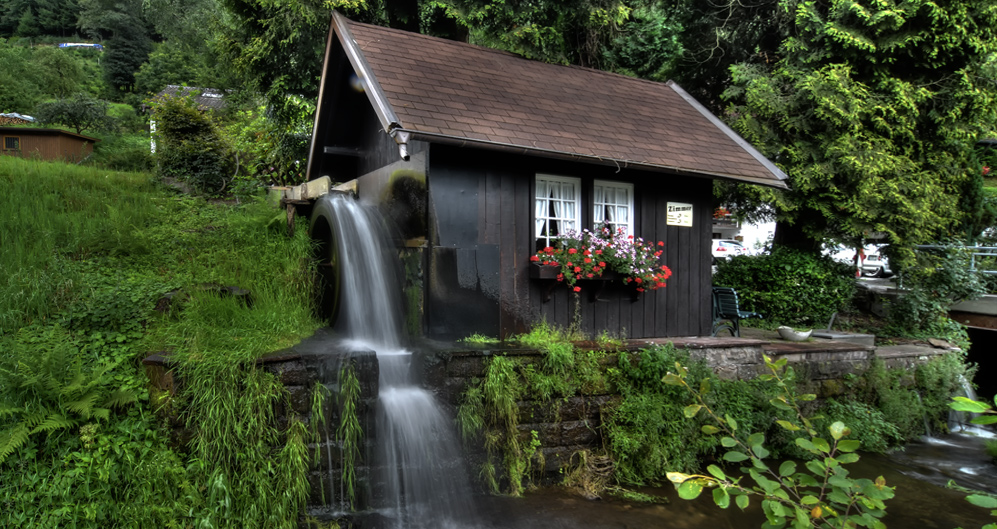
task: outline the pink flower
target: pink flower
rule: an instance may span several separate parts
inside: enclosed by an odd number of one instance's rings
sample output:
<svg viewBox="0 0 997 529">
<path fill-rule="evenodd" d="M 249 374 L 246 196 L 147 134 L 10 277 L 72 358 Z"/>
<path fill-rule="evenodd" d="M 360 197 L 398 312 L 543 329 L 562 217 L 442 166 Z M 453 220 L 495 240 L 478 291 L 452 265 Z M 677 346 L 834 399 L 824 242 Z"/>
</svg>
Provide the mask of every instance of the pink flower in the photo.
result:
<svg viewBox="0 0 997 529">
<path fill-rule="evenodd" d="M 540 259 L 537 255 L 533 255 L 530 259 L 531 262 L 536 262 L 540 261 Z"/>
<path fill-rule="evenodd" d="M 576 286 L 573 288 L 574 292 L 580 292 L 580 287 Z"/>
<path fill-rule="evenodd" d="M 570 248 L 568 251 L 569 254 L 573 254 L 577 253 L 577 250 L 574 248 Z"/>
</svg>

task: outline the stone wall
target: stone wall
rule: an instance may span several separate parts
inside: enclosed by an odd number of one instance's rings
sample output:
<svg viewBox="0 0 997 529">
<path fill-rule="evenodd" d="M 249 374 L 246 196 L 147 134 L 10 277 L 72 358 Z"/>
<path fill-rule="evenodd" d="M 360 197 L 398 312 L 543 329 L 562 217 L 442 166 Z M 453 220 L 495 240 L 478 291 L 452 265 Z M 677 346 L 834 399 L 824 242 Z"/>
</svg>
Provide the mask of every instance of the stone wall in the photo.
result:
<svg viewBox="0 0 997 529">
<path fill-rule="evenodd" d="M 947 351 L 922 347 L 877 348 L 846 342 L 770 342 L 752 339 L 730 338 L 691 338 L 683 339 L 634 340 L 629 342 L 616 354 L 607 356 L 601 363 L 616 366 L 619 354 L 631 354 L 645 347 L 672 342 L 676 347 L 688 349 L 692 358 L 704 360 L 721 379 L 751 379 L 768 371 L 762 355 L 767 355 L 776 360 L 784 357 L 794 369 L 798 380 L 804 382 L 804 391 L 816 394 L 819 400 L 842 394 L 847 386 L 842 381 L 849 375 L 860 375 L 868 369 L 873 358 L 880 357 L 888 367 L 909 369 Z M 529 442 L 532 430 L 537 432 L 548 472 L 557 472 L 576 451 L 601 447 L 600 427 L 602 411 L 616 403 L 620 397 L 607 391 L 544 403 L 532 400 L 520 401 L 519 431 L 523 442 Z M 436 344 L 425 358 L 426 382 L 430 387 L 437 388 L 439 399 L 456 409 L 461 394 L 473 380 L 484 376 L 488 360 L 493 354 L 516 357 L 527 363 L 541 361 L 541 353 L 533 350 L 500 348 L 450 347 Z M 469 454 L 480 459 L 480 454 Z"/>
<path fill-rule="evenodd" d="M 322 404 L 325 427 L 319 430 L 319 440 L 310 446 L 317 462 L 309 472 L 312 489 L 308 508 L 312 515 L 334 514 L 343 510 L 341 475 L 342 446 L 335 438 L 335 431 L 340 422 L 338 373 L 345 364 L 351 363 L 360 380 L 361 394 L 358 412 L 364 432 L 375 433 L 374 412 L 378 391 L 378 368 L 375 352 L 368 350 L 344 349 L 324 330 L 290 349 L 272 354 L 260 360 L 261 367 L 279 377 L 289 394 L 289 409 L 283 410 L 278 420 L 285 422 L 289 413 L 293 413 L 310 424 L 318 418 L 312 416 L 312 399 L 317 384 L 322 384 L 327 395 Z M 824 342 L 789 343 L 733 338 L 693 338 L 661 340 L 636 340 L 601 361 L 604 366 L 617 365 L 619 354 L 631 354 L 645 347 L 670 341 L 680 348 L 687 348 L 693 358 L 702 359 L 723 379 L 749 379 L 766 372 L 763 355 L 787 359 L 808 386 L 806 390 L 824 398 L 840 395 L 846 386 L 840 382 L 848 375 L 864 373 L 874 356 L 882 358 L 888 367 L 910 369 L 945 351 L 921 347 L 874 348 L 855 344 Z M 527 400 L 520 402 L 519 430 L 523 441 L 528 442 L 536 430 L 541 443 L 547 472 L 556 474 L 578 450 L 602 447 L 600 428 L 602 411 L 614 405 L 620 397 L 606 388 L 592 394 L 545 402 Z M 457 347 L 453 344 L 425 343 L 415 351 L 422 365 L 425 386 L 435 389 L 438 400 L 454 414 L 461 394 L 473 380 L 484 376 L 488 359 L 495 355 L 515 356 L 526 362 L 540 362 L 542 353 L 524 349 Z M 144 362 L 154 391 L 175 391 L 181 382 L 175 378 L 168 355 L 151 355 Z M 362 463 L 356 470 L 359 507 L 366 505 L 366 495 L 371 488 L 371 470 Z M 366 452 L 371 453 L 376 437 L 372 435 L 366 439 Z M 186 437 L 179 424 L 172 424 L 181 443 Z M 483 453 L 466 455 L 473 463 L 481 463 Z"/>
</svg>

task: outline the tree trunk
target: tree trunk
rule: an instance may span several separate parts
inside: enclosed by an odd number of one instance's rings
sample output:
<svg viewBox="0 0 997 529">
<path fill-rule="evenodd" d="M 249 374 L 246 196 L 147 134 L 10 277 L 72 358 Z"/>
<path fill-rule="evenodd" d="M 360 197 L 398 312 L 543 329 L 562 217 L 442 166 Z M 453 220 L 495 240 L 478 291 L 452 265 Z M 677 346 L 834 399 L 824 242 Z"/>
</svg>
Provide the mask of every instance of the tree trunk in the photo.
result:
<svg viewBox="0 0 997 529">
<path fill-rule="evenodd" d="M 777 247 L 790 248 L 810 253 L 820 253 L 822 241 L 813 239 L 804 230 L 800 221 L 790 225 L 787 221 L 777 221 L 773 241 L 773 246 Z"/>
</svg>

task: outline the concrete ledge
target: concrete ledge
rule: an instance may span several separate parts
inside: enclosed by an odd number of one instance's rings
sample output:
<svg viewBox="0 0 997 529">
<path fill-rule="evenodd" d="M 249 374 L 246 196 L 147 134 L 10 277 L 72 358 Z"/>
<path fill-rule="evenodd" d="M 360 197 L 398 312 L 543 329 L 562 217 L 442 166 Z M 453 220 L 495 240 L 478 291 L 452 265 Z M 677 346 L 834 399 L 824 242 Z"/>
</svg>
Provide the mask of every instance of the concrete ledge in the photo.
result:
<svg viewBox="0 0 997 529">
<path fill-rule="evenodd" d="M 811 334 L 814 339 L 853 343 L 868 346 L 875 346 L 875 336 L 870 334 L 863 334 L 840 331 L 831 331 L 825 330 L 815 331 Z"/>
<path fill-rule="evenodd" d="M 976 299 L 968 301 L 963 301 L 950 307 L 951 311 L 970 313 L 992 316 L 997 316 L 997 295 L 992 295 L 988 294 Z"/>
</svg>

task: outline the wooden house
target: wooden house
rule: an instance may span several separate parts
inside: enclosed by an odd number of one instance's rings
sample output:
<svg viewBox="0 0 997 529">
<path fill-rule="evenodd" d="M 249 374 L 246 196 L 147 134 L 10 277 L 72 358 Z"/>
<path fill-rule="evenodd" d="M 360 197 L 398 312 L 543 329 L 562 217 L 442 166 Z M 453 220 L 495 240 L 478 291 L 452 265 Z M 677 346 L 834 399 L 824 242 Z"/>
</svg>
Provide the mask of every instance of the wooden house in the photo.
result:
<svg viewBox="0 0 997 529">
<path fill-rule="evenodd" d="M 433 338 L 459 338 L 474 333 L 504 337 L 525 331 L 535 320 L 567 325 L 577 321 L 589 334 L 603 330 L 630 338 L 709 335 L 711 328 L 711 257 L 712 181 L 718 178 L 784 188 L 786 175 L 673 82 L 659 83 L 578 67 L 546 64 L 488 48 L 354 22 L 335 13 L 328 40 L 307 174 L 309 180 L 325 176 L 340 182 L 355 180 L 359 198 L 377 203 L 398 228 L 401 240 L 418 255 L 419 292 L 422 333 Z M 567 229 L 593 228 L 602 219 L 648 241 L 664 242 L 662 260 L 673 272 L 666 288 L 636 295 L 634 286 L 617 281 L 580 280 L 581 294 L 577 297 L 529 259 Z"/>
<path fill-rule="evenodd" d="M 92 155 L 94 144 L 101 140 L 94 138 L 58 129 L 19 127 L 0 127 L 0 154 L 27 157 L 35 157 L 45 160 L 58 160 L 76 163 Z"/>
</svg>

